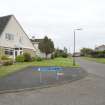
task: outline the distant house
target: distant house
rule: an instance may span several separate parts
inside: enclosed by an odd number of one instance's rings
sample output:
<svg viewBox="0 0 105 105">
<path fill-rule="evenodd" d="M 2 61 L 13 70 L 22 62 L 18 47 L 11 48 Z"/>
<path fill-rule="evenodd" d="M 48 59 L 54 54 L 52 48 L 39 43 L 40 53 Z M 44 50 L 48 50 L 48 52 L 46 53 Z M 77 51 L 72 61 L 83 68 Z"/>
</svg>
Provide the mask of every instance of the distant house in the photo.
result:
<svg viewBox="0 0 105 105">
<path fill-rule="evenodd" d="M 40 51 L 39 47 L 38 47 L 40 42 L 44 39 L 37 39 L 33 38 L 31 39 L 30 39 L 36 51 L 36 55 L 42 58 L 46 58 L 46 54 Z M 50 53 L 47 57 L 47 58 L 51 58 L 51 54 Z"/>
<path fill-rule="evenodd" d="M 81 53 L 80 52 L 76 52 L 72 55 L 76 57 L 80 57 L 81 55 Z"/>
<path fill-rule="evenodd" d="M 15 17 L 16 16 L 10 15 L 6 16 L 0 17 L 0 53 L 1 57 L 3 55 L 7 55 L 15 59 L 15 57 L 19 55 L 24 53 L 25 52 L 29 53 L 33 56 L 35 56 L 35 49 L 29 38 L 19 23 Z"/>
<path fill-rule="evenodd" d="M 104 51 L 105 49 L 105 45 L 101 45 L 97 47 L 96 46 L 95 51 Z"/>
</svg>

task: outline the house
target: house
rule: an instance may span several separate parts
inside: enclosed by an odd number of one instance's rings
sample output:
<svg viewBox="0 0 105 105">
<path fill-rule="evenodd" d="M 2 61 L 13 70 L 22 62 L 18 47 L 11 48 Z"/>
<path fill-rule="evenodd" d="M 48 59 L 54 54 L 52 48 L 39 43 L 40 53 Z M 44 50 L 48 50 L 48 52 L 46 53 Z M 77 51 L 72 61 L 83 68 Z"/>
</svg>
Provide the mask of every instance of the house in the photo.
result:
<svg viewBox="0 0 105 105">
<path fill-rule="evenodd" d="M 8 56 L 13 58 L 14 60 L 16 57 L 17 56 L 24 53 L 25 52 L 29 53 L 33 56 L 35 56 L 35 49 L 29 38 L 19 23 L 15 17 L 16 16 L 10 15 L 6 16 L 0 17 L 0 53 L 1 57 L 3 55 L 8 55 Z"/>
<path fill-rule="evenodd" d="M 77 52 L 73 53 L 73 56 L 76 57 L 80 57 L 81 55 L 81 53 L 80 52 Z"/>
<path fill-rule="evenodd" d="M 38 47 L 40 42 L 44 40 L 42 39 L 35 39 L 34 37 L 31 39 L 30 40 L 32 43 L 36 51 L 36 55 L 39 57 L 44 58 L 46 58 L 46 54 L 40 51 L 39 47 Z M 51 54 L 48 54 L 47 58 L 51 58 Z"/>
<path fill-rule="evenodd" d="M 105 45 L 99 45 L 101 46 L 97 46 L 95 49 L 95 51 L 104 51 L 105 49 Z"/>
</svg>

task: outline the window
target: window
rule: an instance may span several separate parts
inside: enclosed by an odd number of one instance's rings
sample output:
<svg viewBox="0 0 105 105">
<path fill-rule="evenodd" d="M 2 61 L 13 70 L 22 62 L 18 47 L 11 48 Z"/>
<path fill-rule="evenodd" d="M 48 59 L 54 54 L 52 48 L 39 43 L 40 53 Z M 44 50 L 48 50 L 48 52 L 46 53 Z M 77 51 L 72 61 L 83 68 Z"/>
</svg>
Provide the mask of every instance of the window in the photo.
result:
<svg viewBox="0 0 105 105">
<path fill-rule="evenodd" d="M 14 35 L 9 33 L 6 33 L 5 36 L 6 39 L 10 40 L 14 40 Z"/>
<path fill-rule="evenodd" d="M 10 55 L 13 55 L 13 50 L 10 50 Z"/>
<path fill-rule="evenodd" d="M 14 50 L 12 49 L 10 49 L 6 48 L 5 51 L 5 55 L 13 55 Z"/>
<path fill-rule="evenodd" d="M 8 55 L 9 55 L 9 50 L 7 49 L 5 49 L 5 54 Z"/>
<path fill-rule="evenodd" d="M 15 48 L 15 50 L 19 50 L 19 48 Z"/>
</svg>

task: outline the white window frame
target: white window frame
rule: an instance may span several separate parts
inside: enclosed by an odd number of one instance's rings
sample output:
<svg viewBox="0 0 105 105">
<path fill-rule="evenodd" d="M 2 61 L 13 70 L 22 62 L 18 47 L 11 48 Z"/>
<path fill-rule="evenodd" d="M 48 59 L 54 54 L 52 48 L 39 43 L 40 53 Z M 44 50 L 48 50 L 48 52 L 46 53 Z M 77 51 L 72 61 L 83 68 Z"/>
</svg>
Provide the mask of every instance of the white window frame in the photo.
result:
<svg viewBox="0 0 105 105">
<path fill-rule="evenodd" d="M 6 55 L 10 55 L 10 56 L 14 55 L 14 49 L 10 48 L 5 48 L 4 52 L 5 54 Z M 6 53 L 5 53 L 7 50 L 8 54 Z M 12 55 L 11 53 L 12 51 Z"/>
<path fill-rule="evenodd" d="M 11 40 L 13 41 L 14 39 L 14 35 L 10 33 L 6 33 L 5 35 L 5 39 L 12 41 Z"/>
</svg>

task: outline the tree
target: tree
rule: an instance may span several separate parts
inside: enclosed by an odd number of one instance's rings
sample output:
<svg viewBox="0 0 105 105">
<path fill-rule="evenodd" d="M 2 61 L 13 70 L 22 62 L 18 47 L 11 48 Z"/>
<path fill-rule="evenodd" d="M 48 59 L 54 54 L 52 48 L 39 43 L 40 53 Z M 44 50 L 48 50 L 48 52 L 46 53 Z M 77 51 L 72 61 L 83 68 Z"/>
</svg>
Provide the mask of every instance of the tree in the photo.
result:
<svg viewBox="0 0 105 105">
<path fill-rule="evenodd" d="M 62 57 L 67 58 L 68 57 L 67 50 L 65 47 L 64 50 L 60 49 L 56 48 L 58 49 L 55 49 L 54 56 L 57 57 Z"/>
<path fill-rule="evenodd" d="M 52 53 L 54 50 L 54 45 L 53 41 L 46 36 L 45 36 L 43 40 L 41 40 L 38 47 L 39 47 L 40 51 L 46 54 L 46 60 L 48 55 L 48 54 Z"/>
<path fill-rule="evenodd" d="M 66 53 L 67 55 L 68 52 L 66 47 L 64 47 L 64 53 Z"/>
<path fill-rule="evenodd" d="M 81 55 L 83 56 L 87 56 L 92 54 L 93 50 L 89 48 L 82 48 L 81 51 Z"/>
</svg>

